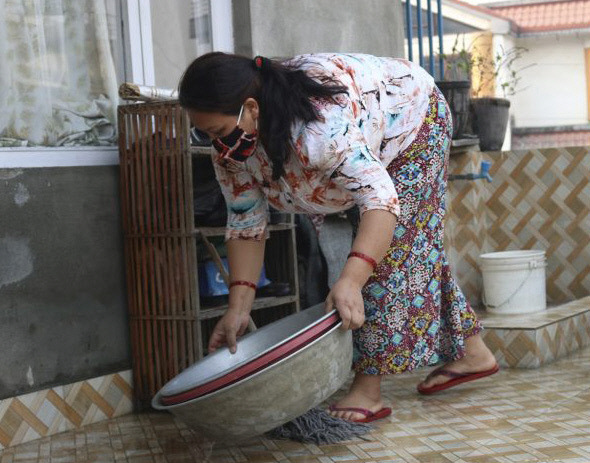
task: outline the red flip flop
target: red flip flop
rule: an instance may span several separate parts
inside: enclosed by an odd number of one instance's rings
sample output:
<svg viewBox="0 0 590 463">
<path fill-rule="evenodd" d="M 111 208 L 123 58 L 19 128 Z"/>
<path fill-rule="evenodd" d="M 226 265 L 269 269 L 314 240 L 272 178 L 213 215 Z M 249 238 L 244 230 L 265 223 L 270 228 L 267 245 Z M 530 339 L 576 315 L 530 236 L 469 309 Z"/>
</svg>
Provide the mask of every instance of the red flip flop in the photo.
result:
<svg viewBox="0 0 590 463">
<path fill-rule="evenodd" d="M 361 414 L 366 417 L 361 419 L 355 420 L 351 420 L 352 422 L 361 423 L 369 423 L 381 419 L 385 418 L 391 414 L 391 408 L 385 407 L 376 412 L 372 412 L 368 409 L 351 407 L 337 407 L 332 404 L 329 408 L 330 411 L 345 411 L 357 413 Z"/>
<path fill-rule="evenodd" d="M 499 365 L 495 363 L 495 366 L 488 370 L 472 373 L 459 373 L 443 369 L 436 370 L 429 374 L 425 381 L 434 377 L 442 375 L 451 378 L 449 381 L 426 388 L 418 385 L 417 389 L 420 394 L 429 395 L 458 385 L 462 383 L 478 379 L 492 375 L 499 371 Z"/>
</svg>

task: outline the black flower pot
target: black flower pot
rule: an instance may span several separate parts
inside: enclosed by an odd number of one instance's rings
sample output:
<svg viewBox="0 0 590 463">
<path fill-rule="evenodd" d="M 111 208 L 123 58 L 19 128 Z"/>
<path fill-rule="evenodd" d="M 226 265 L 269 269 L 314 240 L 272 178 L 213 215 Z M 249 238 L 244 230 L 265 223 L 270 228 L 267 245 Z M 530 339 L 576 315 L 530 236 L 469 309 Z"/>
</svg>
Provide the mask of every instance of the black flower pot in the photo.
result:
<svg viewBox="0 0 590 463">
<path fill-rule="evenodd" d="M 470 116 L 469 108 L 470 106 L 470 95 L 471 85 L 470 81 L 440 81 L 435 83 L 443 94 L 449 105 L 451 110 L 453 121 L 453 128 L 452 139 L 462 138 L 468 133 L 470 126 L 469 120 Z"/>
<path fill-rule="evenodd" d="M 510 100 L 500 98 L 475 98 L 471 100 L 473 125 L 474 131 L 479 137 L 481 151 L 496 151 L 501 150 L 506 133 L 509 117 Z"/>
</svg>

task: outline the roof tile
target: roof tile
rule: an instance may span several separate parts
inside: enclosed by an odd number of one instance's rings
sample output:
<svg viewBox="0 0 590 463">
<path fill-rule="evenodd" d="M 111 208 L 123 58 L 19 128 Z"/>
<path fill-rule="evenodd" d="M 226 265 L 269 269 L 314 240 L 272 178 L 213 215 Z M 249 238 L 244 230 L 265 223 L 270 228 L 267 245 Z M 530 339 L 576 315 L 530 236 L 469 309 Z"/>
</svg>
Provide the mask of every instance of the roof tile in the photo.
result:
<svg viewBox="0 0 590 463">
<path fill-rule="evenodd" d="M 489 8 L 496 13 L 508 19 L 513 21 L 521 32 L 530 32 L 551 31 L 586 28 L 590 28 L 590 0 L 571 0 L 569 1 L 564 1 L 518 5 Z"/>
</svg>

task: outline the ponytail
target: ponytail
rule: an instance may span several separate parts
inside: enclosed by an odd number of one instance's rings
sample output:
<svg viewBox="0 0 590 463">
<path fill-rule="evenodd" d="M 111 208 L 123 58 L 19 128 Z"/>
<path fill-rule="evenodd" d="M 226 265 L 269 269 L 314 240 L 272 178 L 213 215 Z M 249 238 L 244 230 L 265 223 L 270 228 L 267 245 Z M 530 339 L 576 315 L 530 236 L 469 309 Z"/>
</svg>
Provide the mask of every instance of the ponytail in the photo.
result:
<svg viewBox="0 0 590 463">
<path fill-rule="evenodd" d="M 258 56 L 252 59 L 236 55 L 214 52 L 202 56 L 193 61 L 182 76 L 179 87 L 179 100 L 182 107 L 202 111 L 219 112 L 225 114 L 237 115 L 241 106 L 247 98 L 254 98 L 260 106 L 259 125 L 260 139 L 272 164 L 273 179 L 279 179 L 284 173 L 284 163 L 293 149 L 291 131 L 293 124 L 300 121 L 307 123 L 320 119 L 313 100 L 325 100 L 336 103 L 335 96 L 340 93 L 347 93 L 347 88 L 326 77 L 318 82 L 310 77 L 295 64 L 286 65 L 281 62 Z"/>
</svg>

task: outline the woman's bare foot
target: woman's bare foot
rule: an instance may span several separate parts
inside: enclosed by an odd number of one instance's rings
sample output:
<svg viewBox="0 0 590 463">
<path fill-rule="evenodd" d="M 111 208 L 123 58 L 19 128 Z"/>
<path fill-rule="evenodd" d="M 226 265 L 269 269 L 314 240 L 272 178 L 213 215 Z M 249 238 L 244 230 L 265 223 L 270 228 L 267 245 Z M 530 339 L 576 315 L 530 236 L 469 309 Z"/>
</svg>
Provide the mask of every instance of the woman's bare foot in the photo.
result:
<svg viewBox="0 0 590 463">
<path fill-rule="evenodd" d="M 348 394 L 333 406 L 336 408 L 359 408 L 366 409 L 374 413 L 382 409 L 383 405 L 381 395 L 381 382 L 382 376 L 378 375 L 365 375 L 357 373 L 354 379 Z M 334 410 L 328 412 L 333 416 L 346 420 L 353 421 L 365 418 L 363 414 L 347 411 L 340 411 Z"/>
<path fill-rule="evenodd" d="M 474 373 L 483 372 L 492 369 L 497 363 L 493 353 L 487 347 L 479 334 L 468 338 L 464 341 L 466 346 L 464 358 L 448 363 L 441 368 L 457 373 Z M 433 375 L 419 384 L 419 388 L 429 388 L 436 385 L 448 382 L 450 378 L 444 375 Z"/>
</svg>

